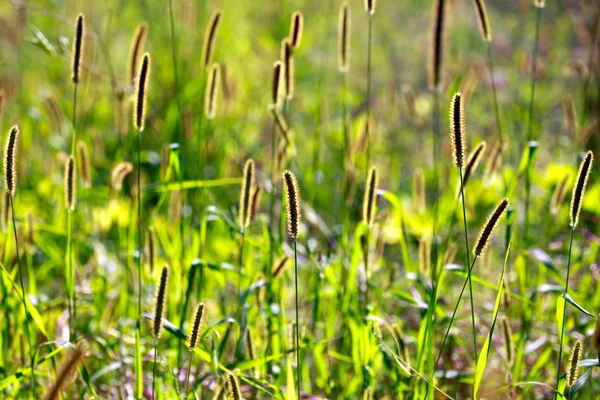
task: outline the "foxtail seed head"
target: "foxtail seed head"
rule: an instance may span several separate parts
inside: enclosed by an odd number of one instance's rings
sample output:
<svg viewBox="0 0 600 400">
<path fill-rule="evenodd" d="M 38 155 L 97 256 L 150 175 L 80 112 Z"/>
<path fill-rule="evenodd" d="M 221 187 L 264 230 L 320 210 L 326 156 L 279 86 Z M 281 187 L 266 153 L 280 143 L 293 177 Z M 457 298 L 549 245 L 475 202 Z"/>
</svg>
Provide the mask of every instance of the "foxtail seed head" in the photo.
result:
<svg viewBox="0 0 600 400">
<path fill-rule="evenodd" d="M 303 32 L 304 21 L 302 12 L 297 11 L 292 14 L 291 21 L 289 37 L 290 43 L 293 49 L 297 48 L 301 43 Z"/>
<path fill-rule="evenodd" d="M 65 163 L 64 177 L 65 197 L 65 202 L 67 210 L 71 212 L 75 211 L 76 199 L 76 170 L 75 159 L 73 156 L 69 156 Z"/>
<path fill-rule="evenodd" d="M 154 317 L 152 327 L 152 332 L 155 338 L 159 338 L 161 333 L 162 325 L 162 321 L 166 308 L 166 299 L 168 287 L 168 277 L 169 273 L 168 266 L 164 265 L 162 269 L 160 279 L 155 291 L 154 308 Z"/>
<path fill-rule="evenodd" d="M 113 169 L 111 172 L 110 181 L 111 186 L 114 192 L 119 192 L 122 188 L 124 179 L 133 171 L 133 167 L 132 163 L 128 162 L 119 162 Z"/>
<path fill-rule="evenodd" d="M 150 55 L 146 52 L 143 57 L 136 83 L 135 102 L 133 117 L 134 127 L 140 132 L 144 130 L 147 104 L 147 93 L 149 84 L 150 72 L 151 68 Z"/>
<path fill-rule="evenodd" d="M 272 272 L 271 273 L 273 278 L 277 278 L 278 277 L 282 274 L 285 269 L 286 266 L 289 259 L 289 257 L 285 254 L 284 254 L 278 258 L 272 268 Z"/>
<path fill-rule="evenodd" d="M 11 195 L 14 196 L 16 188 L 17 178 L 17 169 L 16 167 L 19 137 L 20 133 L 18 126 L 14 125 L 9 132 L 5 146 L 4 159 L 4 173 L 5 191 Z"/>
<path fill-rule="evenodd" d="M 301 220 L 301 201 L 298 183 L 295 175 L 290 170 L 285 170 L 283 173 L 283 180 L 287 205 L 286 209 L 287 213 L 287 226 L 289 235 L 294 239 L 297 239 L 299 231 L 299 227 Z"/>
<path fill-rule="evenodd" d="M 76 346 L 68 351 L 58 367 L 55 381 L 48 389 L 42 398 L 45 400 L 58 400 L 62 392 L 66 390 L 73 382 L 78 372 L 78 368 L 82 363 L 85 355 L 86 347 L 85 342 L 79 341 Z"/>
<path fill-rule="evenodd" d="M 250 210 L 249 219 L 249 223 L 253 222 L 258 212 L 260 206 L 260 202 L 262 195 L 263 190 L 261 186 L 257 185 L 255 185 L 252 190 L 251 193 Z"/>
<path fill-rule="evenodd" d="M 271 104 L 275 107 L 279 106 L 282 97 L 283 91 L 283 80 L 285 72 L 284 70 L 284 66 L 282 62 L 278 60 L 274 63 L 273 67 L 272 84 L 272 91 Z"/>
<path fill-rule="evenodd" d="M 545 6 L 545 0 L 534 0 L 534 6 L 538 8 L 544 8 Z"/>
<path fill-rule="evenodd" d="M 373 15 L 375 11 L 376 5 L 376 0 L 366 0 L 364 1 L 365 5 L 365 11 L 371 15 Z"/>
<path fill-rule="evenodd" d="M 79 166 L 80 173 L 84 188 L 90 188 L 92 184 L 91 171 L 91 163 L 87 146 L 82 140 L 77 143 L 77 158 Z"/>
<path fill-rule="evenodd" d="M 425 179 L 423 170 L 420 168 L 416 168 L 413 173 L 412 192 L 413 206 L 417 211 L 420 214 L 424 213 L 426 208 L 425 199 Z"/>
<path fill-rule="evenodd" d="M 492 149 L 487 161 L 486 166 L 484 173 L 484 180 L 486 183 L 489 182 L 494 174 L 499 171 L 502 161 L 502 153 L 503 151 L 501 142 L 496 142 Z"/>
<path fill-rule="evenodd" d="M 222 16 L 222 10 L 217 10 L 212 15 L 206 30 L 204 38 L 202 58 L 202 64 L 205 69 L 211 64 L 214 51 L 215 43 L 216 38 L 220 24 Z"/>
<path fill-rule="evenodd" d="M 233 400 L 241 400 L 241 394 L 238 381 L 236 377 L 232 374 L 228 374 L 227 379 L 227 384 L 229 392 Z"/>
<path fill-rule="evenodd" d="M 146 22 L 142 22 L 137 27 L 131 42 L 129 54 L 129 61 L 128 65 L 129 67 L 128 74 L 129 80 L 129 84 L 134 84 L 135 75 L 138 71 L 138 61 L 144 45 L 148 30 L 148 26 Z"/>
<path fill-rule="evenodd" d="M 79 81 L 80 75 L 80 69 L 81 61 L 83 57 L 83 42 L 85 26 L 84 21 L 84 16 L 80 13 L 77 18 L 76 21 L 72 53 L 72 80 L 76 85 Z"/>
<path fill-rule="evenodd" d="M 432 20 L 433 24 L 432 41 L 430 46 L 429 69 L 429 87 L 432 91 L 438 89 L 441 82 L 441 78 L 445 54 L 446 40 L 445 34 L 446 26 L 446 14 L 449 0 L 435 0 L 433 8 Z"/>
<path fill-rule="evenodd" d="M 220 71 L 219 64 L 215 63 L 211 68 L 208 79 L 208 83 L 206 87 L 204 107 L 204 111 L 206 116 L 209 120 L 214 118 L 216 114 L 217 98 L 218 91 L 220 78 Z"/>
<path fill-rule="evenodd" d="M 574 136 L 577 134 L 577 130 L 576 113 L 575 106 L 573 98 L 570 94 L 566 94 L 563 98 L 563 110 L 565 119 L 565 123 L 570 134 Z"/>
<path fill-rule="evenodd" d="M 284 65 L 283 88 L 284 93 L 287 99 L 290 100 L 293 98 L 295 85 L 295 63 L 294 58 L 293 51 L 292 47 L 288 38 L 284 38 L 281 43 L 280 58 Z"/>
<path fill-rule="evenodd" d="M 375 219 L 376 209 L 376 201 L 378 181 L 378 171 L 376 167 L 372 167 L 369 172 L 367 179 L 363 203 L 363 221 L 369 228 L 373 225 Z"/>
<path fill-rule="evenodd" d="M 468 155 L 467 161 L 463 170 L 463 189 L 467 184 L 474 172 L 477 168 L 485 152 L 486 148 L 486 142 L 484 141 L 477 145 L 473 151 Z M 461 192 L 460 181 L 457 190 L 457 197 L 460 196 Z"/>
<path fill-rule="evenodd" d="M 252 207 L 251 201 L 252 199 L 252 190 L 254 187 L 254 161 L 250 159 L 246 161 L 244 169 L 242 184 L 240 195 L 240 201 L 238 219 L 238 224 L 243 233 L 251 222 L 250 218 Z"/>
<path fill-rule="evenodd" d="M 585 156 L 580 165 L 575 185 L 572 194 L 570 212 L 570 217 L 571 225 L 573 229 L 577 226 L 584 197 L 593 162 L 593 153 L 589 150 Z"/>
<path fill-rule="evenodd" d="M 487 42 L 491 42 L 492 38 L 491 34 L 491 30 L 488 18 L 488 16 L 484 0 L 474 0 L 474 3 L 477 14 L 479 26 L 483 40 Z"/>
<path fill-rule="evenodd" d="M 341 6 L 339 12 L 338 39 L 338 67 L 340 72 L 345 73 L 349 71 L 350 49 L 351 25 L 351 19 L 350 8 L 348 2 L 344 1 Z"/>
<path fill-rule="evenodd" d="M 579 370 L 580 364 L 583 354 L 583 345 L 581 341 L 577 340 L 571 352 L 568 368 L 566 372 L 566 381 L 567 387 L 572 387 L 576 382 L 578 378 L 579 374 Z"/>
<path fill-rule="evenodd" d="M 450 110 L 449 114 L 450 128 L 451 144 L 452 148 L 453 162 L 456 167 L 462 168 L 464 165 L 464 160 L 466 149 L 466 140 L 465 117 L 464 101 L 460 92 L 456 92 L 453 97 L 450 104 Z"/>
<path fill-rule="evenodd" d="M 205 311 L 205 307 L 204 303 L 199 303 L 196 307 L 193 315 L 190 334 L 188 335 L 189 349 L 191 350 L 195 349 L 198 343 L 200 329 L 204 316 Z"/>
<path fill-rule="evenodd" d="M 567 192 L 567 186 L 569 179 L 569 175 L 566 175 L 557 185 L 552 195 L 550 203 L 550 213 L 553 215 L 557 215 L 559 212 Z"/>
<path fill-rule="evenodd" d="M 489 243 L 496 227 L 498 224 L 500 219 L 505 212 L 508 208 L 510 204 L 508 198 L 504 198 L 496 207 L 493 211 L 489 216 L 485 224 L 480 232 L 478 239 L 473 250 L 474 254 L 478 256 L 482 255 Z"/>
</svg>

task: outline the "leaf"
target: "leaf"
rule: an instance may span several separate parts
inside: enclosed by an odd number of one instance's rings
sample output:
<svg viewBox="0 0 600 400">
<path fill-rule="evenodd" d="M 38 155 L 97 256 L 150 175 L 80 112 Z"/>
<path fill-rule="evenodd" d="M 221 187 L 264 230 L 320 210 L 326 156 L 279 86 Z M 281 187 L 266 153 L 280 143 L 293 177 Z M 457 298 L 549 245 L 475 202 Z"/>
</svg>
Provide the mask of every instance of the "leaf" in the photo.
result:
<svg viewBox="0 0 600 400">
<path fill-rule="evenodd" d="M 135 337 L 135 366 L 136 388 L 136 399 L 143 399 L 143 371 L 142 366 L 141 343 L 141 323 L 139 317 L 136 324 Z"/>
<path fill-rule="evenodd" d="M 505 258 L 502 270 L 493 313 L 492 324 L 487 338 L 477 360 L 475 373 L 474 376 L 474 398 L 477 398 L 477 395 L 489 356 L 490 348 L 494 330 L 497 319 L 502 297 L 502 294 L 504 286 L 504 277 L 511 246 L 511 242 L 510 241 L 505 254 Z"/>
<path fill-rule="evenodd" d="M 563 322 L 565 310 L 565 301 L 564 297 L 561 296 L 557 298 L 556 313 L 556 319 L 558 336 L 562 338 L 563 332 L 562 334 L 563 326 Z"/>
<path fill-rule="evenodd" d="M 582 307 L 567 293 L 562 296 L 565 300 L 576 308 L 583 313 L 594 319 L 596 318 L 596 316 Z"/>
<path fill-rule="evenodd" d="M 225 178 L 221 179 L 205 180 L 183 181 L 181 185 L 180 182 L 173 182 L 165 184 L 161 183 L 153 184 L 147 186 L 142 189 L 144 191 L 153 191 L 157 192 L 185 190 L 190 189 L 198 188 L 217 187 L 235 185 L 239 185 L 243 182 L 241 178 Z"/>
</svg>

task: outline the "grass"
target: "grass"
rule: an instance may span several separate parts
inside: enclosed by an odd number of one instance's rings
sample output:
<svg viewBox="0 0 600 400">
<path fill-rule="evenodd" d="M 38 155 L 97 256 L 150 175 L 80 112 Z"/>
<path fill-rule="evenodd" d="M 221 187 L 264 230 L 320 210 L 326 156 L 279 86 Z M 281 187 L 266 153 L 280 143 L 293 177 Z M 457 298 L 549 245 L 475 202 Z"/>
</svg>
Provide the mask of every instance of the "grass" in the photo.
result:
<svg viewBox="0 0 600 400">
<path fill-rule="evenodd" d="M 338 35 L 341 0 L 257 2 L 146 2 L 57 0 L 50 2 L 3 2 L 0 11 L 3 27 L 0 78 L 0 130 L 4 134 L 16 123 L 21 128 L 17 190 L 4 206 L 0 246 L 0 398 L 41 398 L 46 388 L 56 388 L 62 398 L 212 399 L 220 390 L 239 398 L 408 399 L 476 398 L 556 398 L 587 399 L 600 396 L 596 317 L 600 312 L 597 266 L 600 255 L 600 169 L 593 162 L 576 229 L 567 225 L 572 190 L 583 151 L 599 154 L 600 131 L 583 133 L 600 115 L 600 67 L 597 59 L 598 1 L 548 2 L 542 11 L 531 2 L 485 2 L 494 41 L 482 41 L 472 1 L 452 2 L 439 85 L 430 89 L 426 78 L 432 27 L 430 3 L 379 1 L 374 15 L 365 12 L 363 2 L 350 1 L 348 68 L 340 72 Z M 451 96 L 460 90 L 466 98 L 468 142 L 502 146 L 502 163 L 492 174 L 476 167 L 469 176 L 452 165 L 447 108 Z M 135 94 L 128 70 L 131 35 L 144 20 L 149 30 L 138 59 L 147 51 L 152 58 L 143 132 L 132 124 Z M 294 101 L 273 99 L 272 73 L 295 10 L 304 14 L 302 42 L 295 50 Z M 79 139 L 88 146 L 92 186 L 78 192 L 77 211 L 64 214 L 64 163 Z M 302 193 L 301 220 L 292 236 L 285 234 L 286 198 L 281 174 L 287 167 L 295 173 Z M 252 220 L 240 222 L 241 170 L 248 159 L 254 160 L 254 186 L 265 189 Z M 506 196 L 514 207 L 503 217 L 484 254 L 472 256 L 474 237 L 493 207 Z M 169 267 L 170 284 L 159 342 L 153 332 L 152 293 L 162 265 Z M 78 84 L 71 82 L 73 30 L 78 13 L 85 15 L 86 27 Z M 374 212 L 363 222 L 367 172 L 374 165 L 378 172 Z M 189 345 L 191 307 L 204 303 L 207 310 L 194 347 Z M 154 227 L 154 272 L 148 266 L 140 233 Z M 212 68 L 220 70 L 213 110 L 203 108 Z M 213 15 L 220 15 L 208 63 L 204 58 L 204 36 Z M 583 342 L 579 374 L 572 374 L 566 355 L 579 339 Z M 561 102 L 570 95 L 579 132 L 569 131 Z M 59 382 L 61 361 L 75 353 L 72 382 Z M 587 65 L 588 76 L 573 75 L 564 65 Z M 551 199 L 564 180 L 562 206 Z M 119 176 L 110 177 L 116 165 L 126 162 Z M 276 106 L 281 120 L 277 122 L 268 105 Z M 413 203 L 413 180 L 421 193 Z M 73 354 L 80 339 L 89 345 Z M 289 260 L 274 276 L 283 255 Z M 369 134 L 361 132 L 368 115 Z M 462 298 L 469 284 L 471 301 Z"/>
</svg>

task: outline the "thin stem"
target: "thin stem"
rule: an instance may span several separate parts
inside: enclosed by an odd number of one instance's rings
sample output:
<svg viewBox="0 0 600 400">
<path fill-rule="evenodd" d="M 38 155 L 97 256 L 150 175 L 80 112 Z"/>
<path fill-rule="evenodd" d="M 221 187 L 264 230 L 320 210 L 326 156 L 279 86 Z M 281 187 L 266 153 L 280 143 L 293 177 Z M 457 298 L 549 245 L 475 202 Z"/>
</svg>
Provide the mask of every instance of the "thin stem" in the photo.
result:
<svg viewBox="0 0 600 400">
<path fill-rule="evenodd" d="M 245 231 L 242 232 L 241 248 L 240 246 L 239 264 L 238 285 L 238 298 L 241 305 L 241 287 L 242 279 L 243 261 L 245 242 Z"/>
<path fill-rule="evenodd" d="M 491 41 L 487 41 L 487 50 L 489 66 L 490 74 L 490 80 L 492 87 L 492 94 L 495 112 L 496 127 L 499 141 L 503 148 L 504 142 L 502 132 L 500 115 L 498 102 L 497 97 L 497 92 L 496 85 L 494 77 L 494 65 L 491 45 Z"/>
<path fill-rule="evenodd" d="M 16 257 L 18 262 L 20 283 L 22 294 L 23 305 L 25 313 L 26 323 L 25 322 L 26 334 L 28 343 L 30 359 L 31 369 L 31 378 L 32 392 L 34 392 L 35 384 L 34 369 L 32 348 L 30 335 L 29 324 L 29 314 L 26 302 L 26 296 L 24 284 L 23 279 L 23 273 L 20 256 L 18 238 L 16 224 L 14 205 L 14 201 L 12 193 L 9 193 L 11 213 L 12 213 L 12 220 L 14 236 L 16 247 Z"/>
<path fill-rule="evenodd" d="M 77 100 L 78 84 L 76 83 L 74 84 L 73 99 L 73 113 L 72 120 L 73 130 L 71 148 L 71 155 L 75 157 L 76 139 L 76 118 Z"/>
<path fill-rule="evenodd" d="M 189 386 L 190 374 L 193 362 L 194 355 L 194 351 L 192 350 L 190 350 L 190 360 L 188 366 L 187 374 L 186 379 L 186 388 L 184 400 L 187 400 L 189 391 Z"/>
<path fill-rule="evenodd" d="M 156 398 L 155 397 L 156 391 L 156 370 L 157 358 L 158 342 L 158 338 L 155 339 L 154 356 L 153 368 L 152 381 L 152 399 Z"/>
<path fill-rule="evenodd" d="M 557 393 L 560 375 L 560 371 L 562 359 L 562 355 L 564 334 L 566 313 L 566 302 L 563 306 L 562 325 L 560 339 L 559 357 L 558 358 L 556 378 L 555 397 L 556 399 L 556 393 Z M 572 247 L 575 229 L 575 227 L 572 227 L 571 231 L 568 258 L 567 275 L 563 297 L 566 301 L 566 295 L 568 294 L 568 290 L 570 274 L 571 261 Z"/>
<path fill-rule="evenodd" d="M 141 128 L 138 132 L 138 140 L 137 163 L 137 207 L 138 229 L 138 255 L 137 259 L 138 279 L 138 319 L 142 312 L 142 281 L 141 258 L 142 254 L 141 235 L 142 228 L 141 215 L 141 186 L 140 182 L 141 170 Z"/>
<path fill-rule="evenodd" d="M 294 256 L 295 278 L 295 297 L 296 319 L 296 342 L 297 374 L 297 399 L 300 399 L 300 389 L 301 383 L 300 379 L 301 373 L 301 361 L 299 347 L 299 307 L 298 284 L 298 274 L 297 251 L 297 239 L 294 239 Z"/>
<path fill-rule="evenodd" d="M 367 62 L 367 115 L 367 119 L 366 123 L 368 128 L 366 132 L 367 137 L 366 156 L 365 173 L 367 177 L 370 164 L 371 140 L 371 128 L 370 124 L 371 114 L 371 64 L 372 30 L 372 15 L 373 14 L 369 13 L 368 43 Z"/>
<path fill-rule="evenodd" d="M 437 366 L 443 352 L 444 347 L 448 336 L 456 315 L 456 313 L 463 295 L 470 276 L 471 272 L 476 261 L 478 257 L 476 254 L 469 268 L 467 277 L 464 282 L 458 299 L 456 304 L 450 321 L 447 329 L 440 349 L 438 355 L 436 359 L 435 365 Z"/>
<path fill-rule="evenodd" d="M 275 121 L 272 121 L 271 138 L 271 172 L 270 170 L 271 195 L 269 213 L 269 219 L 271 227 L 271 231 L 273 232 L 275 228 L 274 210 L 275 198 L 276 194 L 275 185 L 275 162 L 276 150 L 275 152 L 276 144 L 276 130 Z"/>
<path fill-rule="evenodd" d="M 470 256 L 467 225 L 466 210 L 464 188 L 464 182 L 463 177 L 462 168 L 459 168 L 462 202 L 463 215 L 463 219 L 465 239 L 465 248 L 467 261 L 467 265 L 470 265 Z M 473 339 L 474 359 L 476 361 L 478 357 L 477 354 L 477 345 L 475 324 L 474 307 L 473 295 L 472 280 L 470 272 L 469 271 L 468 277 L 471 308 L 472 332 Z"/>
<path fill-rule="evenodd" d="M 172 59 L 174 74 L 174 80 L 176 97 L 176 101 L 178 109 L 180 128 L 178 131 L 178 142 L 182 141 L 181 140 L 181 105 L 179 93 L 179 81 L 176 56 L 175 45 L 176 38 L 175 35 L 174 19 L 173 12 L 173 1 L 169 0 L 170 27 L 171 33 L 171 41 Z"/>
</svg>

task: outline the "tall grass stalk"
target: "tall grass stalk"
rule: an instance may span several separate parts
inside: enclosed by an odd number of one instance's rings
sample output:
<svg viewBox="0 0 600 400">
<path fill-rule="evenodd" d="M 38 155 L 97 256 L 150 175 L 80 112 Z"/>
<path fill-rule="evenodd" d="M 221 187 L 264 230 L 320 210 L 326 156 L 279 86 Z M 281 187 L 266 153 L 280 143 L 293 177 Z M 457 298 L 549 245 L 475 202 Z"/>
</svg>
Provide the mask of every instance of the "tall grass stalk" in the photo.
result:
<svg viewBox="0 0 600 400">
<path fill-rule="evenodd" d="M 28 344 L 28 348 L 29 352 L 31 369 L 31 385 L 32 393 L 35 393 L 34 358 L 30 335 L 29 320 L 29 313 L 27 305 L 25 289 L 23 279 L 23 272 L 19 249 L 19 244 L 16 225 L 13 194 L 9 192 L 10 205 L 15 243 L 16 247 L 16 256 L 18 263 L 20 284 L 21 288 L 24 312 L 25 312 L 25 327 Z"/>
<path fill-rule="evenodd" d="M 368 13 L 369 18 L 368 29 L 368 39 L 367 62 L 367 103 L 366 118 L 367 128 L 366 132 L 367 138 L 366 151 L 365 176 L 367 176 L 370 164 L 371 144 L 371 129 L 372 131 L 371 122 L 371 89 L 372 81 L 371 75 L 372 63 L 372 28 L 373 12 Z"/>
<path fill-rule="evenodd" d="M 298 282 L 298 273 L 297 250 L 297 240 L 298 239 L 294 238 L 294 253 L 295 285 L 295 318 L 296 322 L 295 327 L 295 338 L 297 366 L 296 371 L 297 387 L 297 399 L 300 400 L 301 399 L 300 395 L 302 362 L 300 355 L 299 338 L 299 331 L 300 333 L 299 324 L 299 305 Z"/>
</svg>

